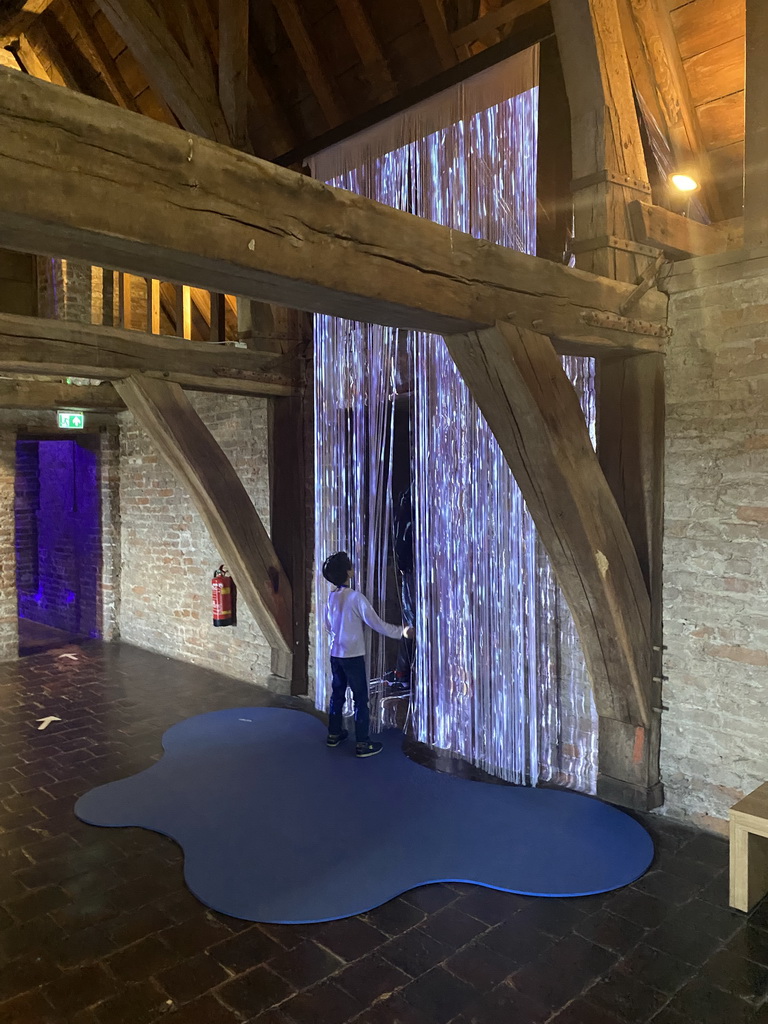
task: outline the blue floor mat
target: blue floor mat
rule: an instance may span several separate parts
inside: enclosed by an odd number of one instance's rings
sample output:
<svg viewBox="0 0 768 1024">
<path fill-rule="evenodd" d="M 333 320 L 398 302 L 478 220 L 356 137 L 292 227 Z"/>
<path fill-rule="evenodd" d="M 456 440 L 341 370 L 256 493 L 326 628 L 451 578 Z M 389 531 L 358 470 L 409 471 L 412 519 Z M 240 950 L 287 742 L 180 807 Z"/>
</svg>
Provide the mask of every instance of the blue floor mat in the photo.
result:
<svg viewBox="0 0 768 1024">
<path fill-rule="evenodd" d="M 491 785 L 438 774 L 409 760 L 401 751 L 401 734 L 386 734 L 384 753 L 370 759 L 355 760 L 352 738 L 336 749 L 326 749 L 323 723 L 305 712 L 271 708 L 239 708 L 199 715 L 173 726 L 163 737 L 164 757 L 143 773 L 91 790 L 76 803 L 75 814 L 86 823 L 102 826 L 139 826 L 172 837 L 184 850 L 186 884 L 201 901 L 213 909 L 236 918 L 269 923 L 310 923 L 352 916 L 371 909 L 414 887 L 437 881 L 466 881 L 517 893 L 545 896 L 576 896 L 609 891 L 634 881 L 648 868 L 654 853 L 651 838 L 639 823 L 615 807 L 569 791 Z"/>
</svg>

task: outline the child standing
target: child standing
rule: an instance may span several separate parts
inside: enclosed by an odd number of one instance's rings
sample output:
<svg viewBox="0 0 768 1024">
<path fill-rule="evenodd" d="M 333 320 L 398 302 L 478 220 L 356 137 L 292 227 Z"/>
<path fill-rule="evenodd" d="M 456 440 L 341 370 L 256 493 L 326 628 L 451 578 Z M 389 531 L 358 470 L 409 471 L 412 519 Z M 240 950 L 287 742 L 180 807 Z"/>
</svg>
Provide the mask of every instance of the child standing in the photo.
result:
<svg viewBox="0 0 768 1024">
<path fill-rule="evenodd" d="M 363 628 L 364 624 L 393 639 L 413 636 L 413 627 L 390 625 L 380 619 L 364 596 L 349 587 L 354 572 L 347 552 L 337 552 L 325 560 L 322 571 L 323 575 L 335 588 L 329 596 L 326 609 L 326 627 L 331 635 L 332 694 L 330 699 L 328 746 L 336 747 L 349 735 L 342 727 L 342 713 L 348 686 L 352 691 L 355 709 L 356 756 L 361 758 L 373 756 L 381 751 L 382 743 L 369 741 L 368 681 L 364 655 L 365 651 Z"/>
</svg>

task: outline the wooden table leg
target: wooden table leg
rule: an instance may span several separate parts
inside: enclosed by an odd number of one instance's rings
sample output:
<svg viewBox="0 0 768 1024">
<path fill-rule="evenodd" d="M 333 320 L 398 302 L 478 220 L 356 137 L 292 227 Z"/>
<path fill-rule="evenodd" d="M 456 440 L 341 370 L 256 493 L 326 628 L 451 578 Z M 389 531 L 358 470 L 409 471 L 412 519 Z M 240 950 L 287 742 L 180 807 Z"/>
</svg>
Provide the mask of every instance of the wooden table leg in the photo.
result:
<svg viewBox="0 0 768 1024">
<path fill-rule="evenodd" d="M 768 893 L 768 838 L 751 833 L 743 825 L 730 821 L 730 906 L 747 913 Z"/>
</svg>

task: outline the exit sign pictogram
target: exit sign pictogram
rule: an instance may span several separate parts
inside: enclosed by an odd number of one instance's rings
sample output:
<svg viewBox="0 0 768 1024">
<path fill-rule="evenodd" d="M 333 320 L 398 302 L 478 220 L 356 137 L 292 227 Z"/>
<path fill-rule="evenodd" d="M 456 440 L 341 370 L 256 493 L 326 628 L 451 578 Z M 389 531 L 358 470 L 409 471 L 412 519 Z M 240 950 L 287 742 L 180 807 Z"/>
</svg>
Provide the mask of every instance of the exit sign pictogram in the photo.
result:
<svg viewBox="0 0 768 1024">
<path fill-rule="evenodd" d="M 64 429 L 83 429 L 85 420 L 84 412 L 80 411 L 58 411 L 58 427 Z"/>
</svg>

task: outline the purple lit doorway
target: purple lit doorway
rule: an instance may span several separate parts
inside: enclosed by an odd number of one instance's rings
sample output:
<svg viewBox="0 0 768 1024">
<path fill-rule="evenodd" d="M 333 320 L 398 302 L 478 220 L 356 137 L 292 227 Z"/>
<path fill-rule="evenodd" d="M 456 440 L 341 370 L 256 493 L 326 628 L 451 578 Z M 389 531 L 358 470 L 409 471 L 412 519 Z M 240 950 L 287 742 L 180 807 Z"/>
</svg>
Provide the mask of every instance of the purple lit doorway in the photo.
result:
<svg viewBox="0 0 768 1024">
<path fill-rule="evenodd" d="M 82 435 L 75 438 L 20 436 L 16 442 L 16 569 L 19 621 L 19 655 L 24 656 L 101 636 L 100 595 L 102 551 L 98 437 Z"/>
</svg>

